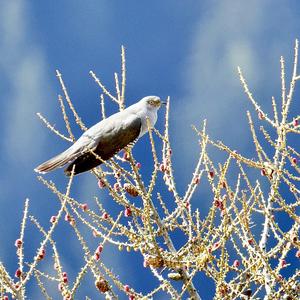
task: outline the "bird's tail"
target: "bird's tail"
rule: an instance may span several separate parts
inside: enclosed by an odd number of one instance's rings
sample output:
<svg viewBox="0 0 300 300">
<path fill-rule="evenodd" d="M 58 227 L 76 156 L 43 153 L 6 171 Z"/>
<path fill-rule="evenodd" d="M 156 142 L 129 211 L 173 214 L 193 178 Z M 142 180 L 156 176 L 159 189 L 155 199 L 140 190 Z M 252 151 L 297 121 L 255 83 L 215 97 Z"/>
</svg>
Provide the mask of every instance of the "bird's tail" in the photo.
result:
<svg viewBox="0 0 300 300">
<path fill-rule="evenodd" d="M 44 174 L 51 171 L 55 169 L 63 166 L 74 159 L 75 153 L 70 152 L 70 148 L 65 151 L 52 158 L 45 162 L 40 165 L 33 170 L 38 173 Z"/>
</svg>

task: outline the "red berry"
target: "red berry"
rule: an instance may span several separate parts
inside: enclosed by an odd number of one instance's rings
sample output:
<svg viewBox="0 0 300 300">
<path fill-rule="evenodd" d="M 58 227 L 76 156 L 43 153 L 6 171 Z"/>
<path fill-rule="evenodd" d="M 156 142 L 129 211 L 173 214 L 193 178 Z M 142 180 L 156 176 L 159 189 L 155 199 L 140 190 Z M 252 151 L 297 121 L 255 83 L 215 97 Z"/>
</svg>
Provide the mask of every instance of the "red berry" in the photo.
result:
<svg viewBox="0 0 300 300">
<path fill-rule="evenodd" d="M 222 200 L 220 199 L 215 199 L 214 202 L 215 207 L 220 209 L 221 211 L 224 210 L 224 205 Z"/>
<path fill-rule="evenodd" d="M 21 270 L 19 269 L 17 269 L 15 273 L 15 277 L 20 278 L 22 274 Z"/>
<path fill-rule="evenodd" d="M 114 174 L 114 175 L 116 179 L 120 178 L 121 177 L 121 173 L 119 171 Z"/>
<path fill-rule="evenodd" d="M 300 250 L 297 251 L 295 256 L 298 258 L 300 258 Z"/>
<path fill-rule="evenodd" d="M 262 113 L 264 112 L 259 111 L 258 113 L 258 117 L 260 120 L 264 120 L 265 118 L 264 114 Z"/>
<path fill-rule="evenodd" d="M 94 259 L 98 261 L 100 258 L 100 253 L 96 252 L 94 254 Z"/>
<path fill-rule="evenodd" d="M 98 186 L 100 189 L 104 189 L 102 188 L 106 187 L 106 185 L 103 179 L 99 179 L 98 182 Z"/>
<path fill-rule="evenodd" d="M 81 209 L 84 211 L 86 211 L 88 208 L 88 204 L 86 203 L 84 203 L 80 205 Z"/>
<path fill-rule="evenodd" d="M 68 284 L 68 276 L 66 272 L 63 272 L 62 275 L 62 282 L 66 284 L 67 282 Z"/>
<path fill-rule="evenodd" d="M 15 242 L 15 246 L 18 248 L 21 248 L 22 244 L 22 240 L 21 239 L 17 239 Z"/>
<path fill-rule="evenodd" d="M 168 151 L 168 155 L 171 156 L 172 154 L 172 149 L 169 148 Z"/>
<path fill-rule="evenodd" d="M 39 251 L 38 255 L 38 259 L 41 260 L 45 257 L 45 252 L 46 254 L 45 248 L 41 248 Z"/>
<path fill-rule="evenodd" d="M 123 159 L 127 161 L 130 160 L 130 156 L 128 152 L 124 152 L 123 157 Z"/>
<path fill-rule="evenodd" d="M 104 219 L 108 219 L 109 216 L 108 213 L 104 212 L 102 215 L 103 220 Z"/>
<path fill-rule="evenodd" d="M 161 165 L 160 163 L 159 170 L 164 173 L 165 172 L 167 168 L 165 164 L 162 163 Z"/>
<path fill-rule="evenodd" d="M 139 162 L 136 163 L 136 168 L 140 169 L 141 167 L 141 163 Z"/>
<path fill-rule="evenodd" d="M 135 298 L 135 296 L 134 295 L 130 295 L 128 299 L 130 300 L 134 300 Z"/>
<path fill-rule="evenodd" d="M 220 208 L 222 203 L 222 201 L 218 199 L 215 199 L 214 202 L 214 206 L 218 208 Z"/>
<path fill-rule="evenodd" d="M 101 253 L 103 250 L 103 246 L 101 245 L 99 245 L 96 250 L 97 253 Z"/>
<path fill-rule="evenodd" d="M 239 260 L 235 260 L 233 263 L 233 265 L 236 269 L 237 268 L 241 265 L 240 264 Z"/>
<path fill-rule="evenodd" d="M 159 166 L 159 170 L 164 173 L 166 170 L 166 166 L 164 164 L 160 164 Z"/>
<path fill-rule="evenodd" d="M 248 243 L 251 245 L 253 245 L 253 239 L 248 239 Z"/>
<path fill-rule="evenodd" d="M 212 180 L 214 177 L 214 171 L 209 171 L 209 176 Z"/>
<path fill-rule="evenodd" d="M 40 260 L 44 259 L 45 255 L 41 254 L 39 254 L 38 257 L 39 261 Z"/>
<path fill-rule="evenodd" d="M 127 294 L 130 290 L 130 289 L 129 285 L 125 285 L 124 288 L 124 290 Z"/>
<path fill-rule="evenodd" d="M 261 169 L 261 174 L 262 176 L 266 176 L 267 174 L 265 169 L 263 169 L 265 168 Z"/>
<path fill-rule="evenodd" d="M 293 157 L 292 160 L 292 164 L 296 165 L 298 161 L 297 162 L 297 158 Z"/>
<path fill-rule="evenodd" d="M 98 231 L 97 230 L 93 230 L 93 235 L 94 237 L 98 237 L 99 235 Z"/>
<path fill-rule="evenodd" d="M 9 300 L 9 298 L 6 294 L 4 297 L 3 295 L 3 300 Z"/>
<path fill-rule="evenodd" d="M 52 223 L 54 223 L 56 220 L 57 219 L 56 216 L 51 216 L 50 221 Z"/>
<path fill-rule="evenodd" d="M 194 178 L 193 183 L 196 185 L 200 183 L 200 178 L 198 176 Z"/>
<path fill-rule="evenodd" d="M 114 190 L 118 192 L 119 190 L 120 192 L 120 187 L 119 183 L 115 183 L 114 186 Z"/>
<path fill-rule="evenodd" d="M 132 214 L 132 212 L 130 208 L 128 207 L 126 207 L 124 213 L 124 214 L 126 217 L 130 217 Z"/>
<path fill-rule="evenodd" d="M 69 214 L 65 214 L 65 218 L 64 216 L 65 221 L 70 222 L 72 219 L 70 215 Z"/>
<path fill-rule="evenodd" d="M 222 183 L 222 188 L 226 189 L 227 187 L 226 182 L 224 180 Z"/>
<path fill-rule="evenodd" d="M 220 244 L 221 243 L 218 242 L 214 243 L 214 244 L 212 248 L 212 252 L 217 250 L 220 246 Z"/>
<path fill-rule="evenodd" d="M 285 259 L 281 259 L 280 261 L 280 265 L 282 268 L 286 266 L 287 264 L 286 260 Z"/>
<path fill-rule="evenodd" d="M 293 122 L 293 126 L 296 127 L 300 124 L 299 123 L 298 119 L 294 119 Z"/>
</svg>

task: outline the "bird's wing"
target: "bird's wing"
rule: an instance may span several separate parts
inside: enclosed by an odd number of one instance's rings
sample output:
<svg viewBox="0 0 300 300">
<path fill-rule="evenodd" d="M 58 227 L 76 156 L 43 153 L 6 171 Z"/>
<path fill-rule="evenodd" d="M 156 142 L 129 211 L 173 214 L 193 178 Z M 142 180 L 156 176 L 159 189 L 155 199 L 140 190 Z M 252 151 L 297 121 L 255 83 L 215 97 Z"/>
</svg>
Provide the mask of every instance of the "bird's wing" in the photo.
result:
<svg viewBox="0 0 300 300">
<path fill-rule="evenodd" d="M 80 168 L 88 170 L 102 163 L 90 152 L 93 151 L 104 160 L 108 159 L 120 150 L 137 139 L 140 132 L 141 124 L 141 119 L 135 114 L 125 110 L 109 117 L 96 124 L 86 131 L 73 145 L 63 152 L 43 163 L 34 170 L 39 173 L 46 173 L 55 169 L 63 166 L 68 163 L 72 164 L 66 169 L 66 173 L 69 174 L 75 161 L 78 166 L 78 171 Z M 79 167 L 80 164 L 83 167 Z"/>
<path fill-rule="evenodd" d="M 140 133 L 142 121 L 137 115 L 123 111 L 108 118 L 97 124 L 84 133 L 84 134 L 78 141 L 80 144 L 81 154 L 66 168 L 65 173 L 69 176 L 75 164 L 75 174 L 77 174 L 91 169 L 102 163 L 90 150 L 97 154 L 103 160 L 107 160 L 113 156 L 122 149 L 128 145 L 136 141 Z"/>
</svg>

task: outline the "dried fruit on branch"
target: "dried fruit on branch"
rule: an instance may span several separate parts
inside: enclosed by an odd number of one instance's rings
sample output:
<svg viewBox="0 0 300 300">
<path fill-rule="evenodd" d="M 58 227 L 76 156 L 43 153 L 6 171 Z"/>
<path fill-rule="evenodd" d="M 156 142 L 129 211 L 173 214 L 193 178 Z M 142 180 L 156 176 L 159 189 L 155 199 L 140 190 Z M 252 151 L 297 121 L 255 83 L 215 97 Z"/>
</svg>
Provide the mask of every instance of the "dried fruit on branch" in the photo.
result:
<svg viewBox="0 0 300 300">
<path fill-rule="evenodd" d="M 102 293 L 105 293 L 110 290 L 110 287 L 107 280 L 104 279 L 104 278 L 100 276 L 95 282 L 95 285 L 98 290 Z"/>
<path fill-rule="evenodd" d="M 125 183 L 123 187 L 126 192 L 130 195 L 134 197 L 137 197 L 139 194 L 138 190 L 132 185 L 129 183 Z"/>
</svg>

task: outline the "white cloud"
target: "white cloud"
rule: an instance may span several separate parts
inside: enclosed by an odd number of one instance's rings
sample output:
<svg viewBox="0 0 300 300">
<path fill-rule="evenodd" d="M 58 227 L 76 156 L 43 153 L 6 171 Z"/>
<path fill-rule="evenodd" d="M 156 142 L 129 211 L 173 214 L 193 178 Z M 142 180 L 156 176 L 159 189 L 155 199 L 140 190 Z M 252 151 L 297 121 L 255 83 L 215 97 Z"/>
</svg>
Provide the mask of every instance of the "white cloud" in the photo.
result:
<svg viewBox="0 0 300 300">
<path fill-rule="evenodd" d="M 270 111 L 270 97 L 280 89 L 273 83 L 280 77 L 279 62 L 279 55 L 287 48 L 291 49 L 293 41 L 283 34 L 289 32 L 297 18 L 296 14 L 278 2 L 276 11 L 281 11 L 281 16 L 286 22 L 283 30 L 282 23 L 278 22 L 277 13 L 272 10 L 272 4 L 267 1 L 233 1 L 219 1 L 204 8 L 200 19 L 195 28 L 189 49 L 189 54 L 185 62 L 185 67 L 182 74 L 182 82 L 186 90 L 182 98 L 175 100 L 172 115 L 172 125 L 176 144 L 181 153 L 178 168 L 189 174 L 195 161 L 198 148 L 195 134 L 190 128 L 190 124 L 200 125 L 204 119 L 208 120 L 207 128 L 210 135 L 217 139 L 223 140 L 228 144 L 241 151 L 246 151 L 251 142 L 251 138 L 247 123 L 246 112 L 250 106 L 239 81 L 237 70 L 237 66 L 241 66 L 251 89 L 256 96 L 263 92 L 262 103 Z M 278 73 L 274 75 L 275 69 Z"/>
<path fill-rule="evenodd" d="M 24 1 L 14 1 L 6 0 L 1 2 L 0 19 L 0 34 L 1 38 L 0 47 L 0 75 L 1 89 L 0 98 L 1 108 L 0 112 L 1 122 L 0 156 L 2 160 L 2 168 L 0 184 L 2 205 L 6 207 L 2 212 L 2 221 L 7 220 L 19 222 L 23 205 L 23 200 L 28 194 L 29 185 L 26 186 L 26 190 L 22 188 L 28 183 L 32 166 L 40 159 L 40 150 L 44 145 L 44 133 L 39 130 L 41 126 L 34 113 L 40 111 L 47 102 L 51 93 L 45 72 L 47 65 L 43 53 L 43 49 L 35 42 L 34 34 L 29 25 L 30 16 L 28 10 L 28 3 Z M 1 224 L 0 240 L 13 244 L 13 240 L 18 234 L 15 222 Z M 9 251 L 1 251 L 1 261 L 11 261 L 12 257 Z"/>
<path fill-rule="evenodd" d="M 46 88 L 47 84 L 47 80 L 45 72 L 47 65 L 43 56 L 42 49 L 35 43 L 33 34 L 28 25 L 29 16 L 26 2 L 22 1 L 4 1 L 1 3 L 0 24 L 0 31 L 2 40 L 0 46 L 0 64 L 2 72 L 1 76 L 2 80 L 6 79 L 7 87 L 5 93 L 0 96 L 4 115 L 2 122 L 2 127 L 3 135 L 1 148 L 9 158 L 13 158 L 12 162 L 20 162 L 27 163 L 38 158 L 41 145 L 34 147 L 37 140 L 40 142 L 41 138 L 37 135 L 41 133 L 38 129 L 40 125 L 34 113 L 40 110 L 48 97 L 49 93 Z"/>
<path fill-rule="evenodd" d="M 24 13 L 24 6 L 26 5 L 24 1 L 10 1 L 2 1 L 1 6 L 0 16 L 1 16 L 0 20 L 1 40 L 2 38 L 1 49 L 1 58 L 3 58 L 3 51 L 7 53 L 4 54 L 18 52 L 21 50 L 18 46 L 24 41 L 25 34 Z M 5 58 L 10 58 L 7 54 Z"/>
</svg>

